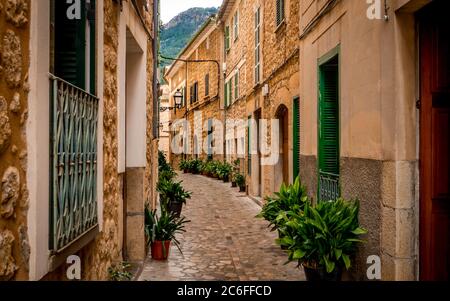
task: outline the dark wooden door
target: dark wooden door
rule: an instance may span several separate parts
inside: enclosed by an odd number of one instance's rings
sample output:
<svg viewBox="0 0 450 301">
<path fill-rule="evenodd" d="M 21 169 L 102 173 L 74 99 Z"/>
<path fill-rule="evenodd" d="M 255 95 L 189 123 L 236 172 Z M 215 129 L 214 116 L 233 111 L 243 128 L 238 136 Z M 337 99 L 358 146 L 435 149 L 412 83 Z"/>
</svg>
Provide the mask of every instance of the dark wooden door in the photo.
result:
<svg viewBox="0 0 450 301">
<path fill-rule="evenodd" d="M 450 280 L 450 217 L 449 213 L 450 201 L 450 193 L 449 136 L 450 121 L 449 117 L 450 109 L 450 19 L 448 15 L 448 1 L 437 1 L 421 11 L 418 17 L 420 32 L 420 65 L 421 87 L 420 128 L 420 279 L 425 280 Z"/>
</svg>

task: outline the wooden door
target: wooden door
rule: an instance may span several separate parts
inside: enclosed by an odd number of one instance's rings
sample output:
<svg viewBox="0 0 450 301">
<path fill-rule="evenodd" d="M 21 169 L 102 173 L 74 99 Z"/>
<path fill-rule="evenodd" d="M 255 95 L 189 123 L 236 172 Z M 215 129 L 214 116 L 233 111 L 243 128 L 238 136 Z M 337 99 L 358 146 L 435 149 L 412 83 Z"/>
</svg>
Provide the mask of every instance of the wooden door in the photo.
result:
<svg viewBox="0 0 450 301">
<path fill-rule="evenodd" d="M 449 280 L 450 264 L 450 224 L 449 220 L 450 194 L 449 138 L 450 118 L 450 23 L 448 15 L 448 1 L 437 1 L 421 11 L 418 17 L 420 32 L 420 66 L 421 88 L 420 123 L 420 279 L 425 280 Z"/>
</svg>

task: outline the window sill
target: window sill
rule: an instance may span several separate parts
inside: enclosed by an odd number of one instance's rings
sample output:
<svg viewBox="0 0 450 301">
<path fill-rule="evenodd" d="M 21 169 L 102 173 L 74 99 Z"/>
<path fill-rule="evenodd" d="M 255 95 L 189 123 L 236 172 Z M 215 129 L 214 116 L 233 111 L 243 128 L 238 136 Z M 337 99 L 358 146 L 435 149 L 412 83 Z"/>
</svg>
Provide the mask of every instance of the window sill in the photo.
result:
<svg viewBox="0 0 450 301">
<path fill-rule="evenodd" d="M 98 234 L 100 233 L 98 224 L 89 230 L 84 233 L 80 237 L 58 252 L 50 255 L 49 262 L 49 272 L 53 272 L 60 266 L 65 263 L 68 257 L 75 254 L 95 239 Z"/>
</svg>

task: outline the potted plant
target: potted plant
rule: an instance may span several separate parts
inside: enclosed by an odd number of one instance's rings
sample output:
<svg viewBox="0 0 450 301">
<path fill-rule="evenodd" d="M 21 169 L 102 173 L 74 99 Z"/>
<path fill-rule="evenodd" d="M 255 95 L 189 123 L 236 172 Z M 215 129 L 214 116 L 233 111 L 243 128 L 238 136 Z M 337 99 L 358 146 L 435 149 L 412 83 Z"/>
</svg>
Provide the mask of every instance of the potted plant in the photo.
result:
<svg viewBox="0 0 450 301">
<path fill-rule="evenodd" d="M 230 175 L 232 171 L 232 167 L 231 165 L 227 163 L 224 163 L 220 165 L 218 169 L 218 173 L 219 179 L 223 180 L 224 183 L 229 182 L 230 178 Z"/>
<path fill-rule="evenodd" d="M 169 170 L 165 170 L 159 171 L 159 181 L 164 180 L 169 181 L 173 180 L 176 176 L 176 173 L 171 169 L 167 169 Z"/>
<path fill-rule="evenodd" d="M 236 178 L 238 175 L 238 173 L 236 173 L 232 175 L 231 186 L 232 187 L 234 188 L 238 186 L 236 182 Z"/>
<path fill-rule="evenodd" d="M 185 173 L 189 172 L 188 171 L 188 162 L 186 160 L 182 160 L 179 164 L 179 169 L 183 171 Z"/>
<path fill-rule="evenodd" d="M 241 192 L 245 192 L 245 186 L 246 182 L 245 178 L 242 174 L 238 173 L 234 175 L 234 181 L 235 181 L 237 186 L 239 187 L 240 191 Z"/>
<path fill-rule="evenodd" d="M 158 154 L 158 161 L 159 171 L 172 170 L 172 168 L 168 163 L 166 159 L 165 154 L 161 151 L 159 151 Z"/>
<path fill-rule="evenodd" d="M 298 261 L 299 266 L 303 266 L 308 281 L 340 281 L 343 268 L 348 270 L 351 266 L 351 258 L 356 253 L 358 246 L 362 241 L 358 237 L 368 232 L 360 226 L 358 221 L 359 205 L 358 201 L 346 201 L 342 199 L 334 201 L 320 202 L 316 205 L 312 205 L 308 202 L 305 203 L 304 210 L 300 212 L 288 211 L 284 217 L 285 221 L 279 229 L 283 236 L 277 240 L 279 244 L 286 247 L 288 252 L 289 261 Z"/>
<path fill-rule="evenodd" d="M 202 161 L 198 159 L 195 159 L 190 162 L 190 169 L 191 173 L 195 174 L 199 174 L 201 171 L 202 165 Z"/>
<path fill-rule="evenodd" d="M 232 183 L 232 187 L 236 187 L 239 185 L 237 185 L 235 180 L 235 176 L 240 173 L 240 159 L 237 159 L 233 161 L 233 170 Z"/>
<path fill-rule="evenodd" d="M 282 184 L 279 191 L 272 196 L 266 198 L 266 202 L 263 207 L 261 212 L 256 217 L 263 218 L 269 222 L 269 227 L 272 227 L 272 231 L 276 230 L 284 224 L 285 218 L 287 212 L 293 212 L 298 213 L 302 211 L 306 203 L 310 203 L 307 193 L 307 189 L 301 182 L 300 177 L 297 177 L 292 185 Z"/>
<path fill-rule="evenodd" d="M 177 234 L 185 231 L 185 225 L 188 221 L 184 218 L 178 218 L 166 211 L 162 205 L 161 210 L 161 215 L 158 217 L 156 210 L 151 211 L 147 205 L 145 211 L 145 230 L 147 238 L 147 243 L 150 245 L 151 249 L 152 258 L 156 260 L 166 260 L 168 257 L 171 243 L 173 242 L 180 252 L 182 253 L 179 242 L 175 236 Z"/>
<path fill-rule="evenodd" d="M 185 204 L 187 199 L 191 199 L 191 192 L 185 191 L 181 184 L 183 182 L 176 182 L 169 180 L 161 179 L 157 185 L 157 191 L 160 193 L 161 205 L 166 208 L 169 212 L 173 213 L 176 217 L 180 217 L 182 209 L 183 204 Z"/>
</svg>

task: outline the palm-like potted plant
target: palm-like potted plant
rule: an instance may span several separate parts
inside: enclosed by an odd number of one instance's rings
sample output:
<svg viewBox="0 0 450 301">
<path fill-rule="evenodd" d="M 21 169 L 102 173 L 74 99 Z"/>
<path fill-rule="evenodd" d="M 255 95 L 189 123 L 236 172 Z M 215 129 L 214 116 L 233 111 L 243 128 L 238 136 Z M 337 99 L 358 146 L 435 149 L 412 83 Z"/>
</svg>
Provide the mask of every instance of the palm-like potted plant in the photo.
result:
<svg viewBox="0 0 450 301">
<path fill-rule="evenodd" d="M 261 211 L 257 217 L 263 218 L 269 222 L 269 227 L 272 227 L 272 231 L 276 230 L 284 224 L 287 212 L 293 212 L 298 213 L 302 211 L 306 203 L 310 203 L 306 187 L 301 182 L 300 177 L 297 177 L 292 185 L 282 184 L 279 191 L 274 194 L 274 196 L 266 198 L 266 202 Z"/>
<path fill-rule="evenodd" d="M 185 173 L 189 172 L 188 171 L 188 161 L 184 160 L 182 160 L 179 164 L 179 169 L 183 171 Z"/>
<path fill-rule="evenodd" d="M 169 212 L 162 206 L 160 216 L 158 217 L 156 210 L 151 211 L 147 205 L 145 211 L 145 230 L 147 238 L 147 242 L 151 247 L 152 258 L 156 260 L 166 260 L 168 257 L 171 243 L 173 242 L 180 252 L 181 252 L 180 244 L 176 237 L 176 234 L 185 232 L 185 224 L 189 222 L 184 218 L 178 218 Z"/>
<path fill-rule="evenodd" d="M 240 159 L 237 159 L 233 161 L 233 165 L 232 180 L 232 187 L 236 187 L 238 186 L 235 180 L 236 180 L 236 177 L 239 173 Z"/>
<path fill-rule="evenodd" d="M 359 211 L 359 201 L 353 201 L 347 202 L 341 198 L 335 201 L 325 202 L 320 202 L 316 205 L 312 205 L 308 202 L 305 203 L 303 211 L 296 212 L 292 211 L 287 212 L 282 219 L 286 220 L 279 229 L 283 236 L 276 241 L 281 245 L 287 248 L 290 261 L 298 261 L 299 266 L 302 265 L 305 271 L 306 276 L 309 281 L 325 280 L 334 281 L 340 281 L 343 268 L 348 270 L 351 266 L 351 259 L 357 250 L 358 246 L 362 241 L 358 237 L 368 232 L 359 225 L 358 217 Z"/>
<path fill-rule="evenodd" d="M 245 192 L 245 186 L 246 182 L 245 178 L 242 174 L 238 173 L 237 172 L 234 176 L 234 181 L 239 188 L 240 190 L 240 192 Z"/>
<path fill-rule="evenodd" d="M 224 163 L 219 166 L 218 171 L 219 179 L 223 180 L 223 182 L 229 182 L 231 173 L 232 171 L 232 167 L 231 165 L 227 163 Z"/>
<path fill-rule="evenodd" d="M 177 182 L 170 180 L 160 179 L 157 185 L 157 190 L 159 193 L 162 206 L 166 207 L 169 212 L 173 213 L 176 217 L 180 217 L 182 209 L 183 204 L 185 204 L 187 199 L 190 199 L 192 193 L 185 190 L 184 189 L 181 184 L 183 182 Z"/>
<path fill-rule="evenodd" d="M 195 174 L 199 174 L 201 171 L 203 162 L 202 161 L 198 159 L 195 159 L 190 162 L 190 169 L 191 173 Z"/>
</svg>

